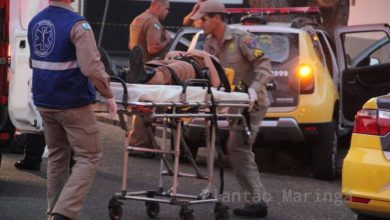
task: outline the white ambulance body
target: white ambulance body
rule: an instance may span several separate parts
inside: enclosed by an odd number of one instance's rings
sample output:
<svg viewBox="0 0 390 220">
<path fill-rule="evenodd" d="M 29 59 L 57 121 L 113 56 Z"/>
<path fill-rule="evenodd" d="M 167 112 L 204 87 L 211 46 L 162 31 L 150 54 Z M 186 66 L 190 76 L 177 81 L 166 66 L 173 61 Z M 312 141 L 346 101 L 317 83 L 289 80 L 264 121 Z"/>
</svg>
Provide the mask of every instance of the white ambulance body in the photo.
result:
<svg viewBox="0 0 390 220">
<path fill-rule="evenodd" d="M 43 130 L 42 120 L 33 103 L 31 91 L 32 81 L 32 71 L 29 65 L 30 54 L 27 36 L 27 32 L 28 24 L 33 16 L 43 9 L 48 6 L 48 0 L 4 0 L 9 2 L 9 24 L 10 62 L 9 78 L 10 80 L 8 111 L 12 122 L 17 129 L 25 131 L 38 132 Z M 78 9 L 78 0 L 73 4 L 76 9 Z"/>
</svg>

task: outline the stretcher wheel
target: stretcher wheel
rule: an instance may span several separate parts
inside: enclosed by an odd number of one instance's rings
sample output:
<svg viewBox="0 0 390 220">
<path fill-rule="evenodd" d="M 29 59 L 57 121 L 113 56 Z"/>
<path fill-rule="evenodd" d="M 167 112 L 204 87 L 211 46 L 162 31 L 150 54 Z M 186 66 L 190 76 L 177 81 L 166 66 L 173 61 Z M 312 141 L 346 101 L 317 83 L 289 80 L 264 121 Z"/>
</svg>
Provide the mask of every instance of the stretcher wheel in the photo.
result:
<svg viewBox="0 0 390 220">
<path fill-rule="evenodd" d="M 221 204 L 223 203 L 218 202 L 218 204 L 217 202 L 214 209 L 215 215 L 215 220 L 228 220 L 229 218 L 229 213 L 228 211 L 229 207 L 225 205 Z"/>
<path fill-rule="evenodd" d="M 119 201 L 115 198 L 111 198 L 108 205 L 110 220 L 120 220 L 122 216 L 122 211 L 123 211 L 121 206 L 123 203 Z"/>
<path fill-rule="evenodd" d="M 150 201 L 146 201 L 148 202 L 145 202 L 146 210 L 147 215 L 151 218 L 155 218 L 159 213 L 160 208 L 159 203 Z"/>
<path fill-rule="evenodd" d="M 180 215 L 180 220 L 194 220 L 193 212 L 194 211 L 190 209 L 186 206 L 182 206 L 180 210 L 179 217 Z"/>
</svg>

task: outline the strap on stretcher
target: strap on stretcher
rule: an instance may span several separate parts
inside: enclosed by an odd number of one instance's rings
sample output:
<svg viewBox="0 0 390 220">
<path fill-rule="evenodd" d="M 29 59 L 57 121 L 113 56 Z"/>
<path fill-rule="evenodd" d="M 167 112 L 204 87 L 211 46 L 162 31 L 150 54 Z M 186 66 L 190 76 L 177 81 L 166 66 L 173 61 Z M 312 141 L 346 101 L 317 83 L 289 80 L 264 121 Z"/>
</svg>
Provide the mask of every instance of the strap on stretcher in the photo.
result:
<svg viewBox="0 0 390 220">
<path fill-rule="evenodd" d="M 123 105 L 127 110 L 128 102 L 128 91 L 126 83 L 122 78 L 115 76 L 110 76 L 111 80 L 120 82 L 123 87 L 123 92 L 122 101 Z M 122 112 L 118 111 L 119 112 L 118 117 L 119 115 L 119 122 L 120 126 L 123 130 L 127 131 L 127 127 L 126 122 L 124 116 L 124 115 Z"/>
</svg>

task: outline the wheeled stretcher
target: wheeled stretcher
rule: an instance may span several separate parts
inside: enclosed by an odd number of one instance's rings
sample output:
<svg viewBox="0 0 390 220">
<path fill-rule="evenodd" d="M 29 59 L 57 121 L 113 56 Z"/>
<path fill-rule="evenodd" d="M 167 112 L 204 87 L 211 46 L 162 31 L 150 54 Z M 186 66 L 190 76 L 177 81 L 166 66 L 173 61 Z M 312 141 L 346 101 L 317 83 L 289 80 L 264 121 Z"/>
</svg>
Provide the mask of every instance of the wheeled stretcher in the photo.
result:
<svg viewBox="0 0 390 220">
<path fill-rule="evenodd" d="M 147 85 L 119 83 L 114 82 L 110 83 L 118 105 L 118 119 L 113 121 L 99 117 L 100 120 L 119 125 L 126 132 L 123 160 L 123 172 L 121 192 L 115 193 L 109 204 L 110 219 L 120 219 L 122 214 L 121 200 L 133 200 L 144 201 L 146 206 L 146 212 L 149 217 L 156 217 L 159 212 L 159 203 L 163 203 L 181 206 L 180 219 L 190 220 L 194 218 L 189 206 L 193 204 L 208 203 L 215 203 L 216 219 L 228 219 L 227 208 L 220 203 L 217 195 L 213 195 L 213 181 L 214 158 L 218 149 L 216 145 L 218 125 L 218 121 L 239 121 L 239 123 L 230 124 L 227 129 L 236 129 L 250 136 L 250 131 L 242 111 L 249 106 L 249 99 L 247 93 L 233 92 L 223 92 L 210 87 L 207 80 L 193 80 L 188 82 L 184 86 L 162 85 Z M 160 168 L 158 186 L 153 190 L 130 192 L 127 185 L 129 173 L 128 167 L 130 151 L 147 152 L 152 152 L 160 155 Z M 152 125 L 162 129 L 162 141 L 158 147 L 154 140 L 155 149 L 130 146 L 128 139 L 129 132 L 132 126 L 132 118 L 136 116 L 146 116 L 151 118 Z M 183 138 L 182 130 L 185 125 L 193 121 L 198 121 L 198 125 L 204 127 L 206 132 L 205 140 L 207 151 L 207 173 L 202 173 L 191 155 L 190 151 Z M 177 192 L 178 182 L 181 177 L 188 178 L 193 178 L 206 182 L 205 189 L 195 196 Z M 181 150 L 185 150 L 189 155 L 189 159 L 194 171 L 193 173 L 181 172 L 179 158 Z M 98 96 L 95 112 L 102 112 L 106 111 L 101 103 L 105 101 L 103 97 Z M 171 147 L 166 144 L 169 128 L 173 137 Z M 223 170 L 220 174 L 221 184 L 218 195 L 223 192 Z M 171 187 L 166 187 L 164 179 L 168 177 L 172 178 Z M 190 86 L 195 84 L 199 86 Z"/>
</svg>

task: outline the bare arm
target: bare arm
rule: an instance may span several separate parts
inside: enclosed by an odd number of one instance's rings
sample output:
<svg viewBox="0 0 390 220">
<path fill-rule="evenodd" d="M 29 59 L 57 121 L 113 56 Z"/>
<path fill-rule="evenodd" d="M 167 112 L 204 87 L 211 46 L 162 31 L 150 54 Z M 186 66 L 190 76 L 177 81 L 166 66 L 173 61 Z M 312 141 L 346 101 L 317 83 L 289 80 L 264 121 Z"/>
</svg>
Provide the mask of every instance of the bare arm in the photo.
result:
<svg viewBox="0 0 390 220">
<path fill-rule="evenodd" d="M 196 3 L 192 10 L 189 14 L 184 17 L 183 21 L 183 25 L 186 26 L 191 26 L 193 24 L 193 20 L 190 18 L 198 11 L 199 7 L 199 3 Z"/>
<path fill-rule="evenodd" d="M 169 33 L 163 28 L 161 24 L 157 23 L 154 22 L 156 21 L 151 21 L 151 22 L 147 24 L 147 32 L 146 36 L 147 40 L 147 49 L 149 54 L 153 55 L 157 55 L 163 51 L 168 45 L 171 41 L 171 39 Z"/>
</svg>

